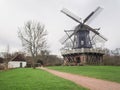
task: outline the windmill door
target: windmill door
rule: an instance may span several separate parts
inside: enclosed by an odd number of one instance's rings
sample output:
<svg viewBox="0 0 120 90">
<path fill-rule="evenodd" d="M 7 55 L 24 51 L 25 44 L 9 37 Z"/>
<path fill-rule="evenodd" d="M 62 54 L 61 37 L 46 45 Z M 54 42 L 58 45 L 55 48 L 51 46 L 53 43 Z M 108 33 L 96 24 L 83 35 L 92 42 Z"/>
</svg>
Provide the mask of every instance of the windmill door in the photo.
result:
<svg viewBox="0 0 120 90">
<path fill-rule="evenodd" d="M 22 68 L 22 62 L 20 62 L 20 68 Z"/>
<path fill-rule="evenodd" d="M 81 62 L 80 57 L 77 57 L 76 60 L 77 63 L 80 63 Z"/>
</svg>

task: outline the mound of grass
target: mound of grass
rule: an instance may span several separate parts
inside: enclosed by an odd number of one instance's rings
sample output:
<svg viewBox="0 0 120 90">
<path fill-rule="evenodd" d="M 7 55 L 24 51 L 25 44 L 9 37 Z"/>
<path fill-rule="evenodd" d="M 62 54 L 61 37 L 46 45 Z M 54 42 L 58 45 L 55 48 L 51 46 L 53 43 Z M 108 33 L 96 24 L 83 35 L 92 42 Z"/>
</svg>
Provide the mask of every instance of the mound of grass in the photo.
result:
<svg viewBox="0 0 120 90">
<path fill-rule="evenodd" d="M 0 90 L 88 90 L 84 88 L 77 85 L 70 81 L 60 78 L 49 73 L 45 71 L 38 69 L 32 69 L 23 68 L 19 69 L 15 69 L 7 71 L 0 72 Z"/>
<path fill-rule="evenodd" d="M 60 71 L 67 72 L 75 74 L 79 74 L 82 75 L 96 78 L 103 79 L 116 82 L 120 83 L 120 67 L 118 66 L 52 66 L 54 67 L 50 67 L 48 68 Z"/>
</svg>

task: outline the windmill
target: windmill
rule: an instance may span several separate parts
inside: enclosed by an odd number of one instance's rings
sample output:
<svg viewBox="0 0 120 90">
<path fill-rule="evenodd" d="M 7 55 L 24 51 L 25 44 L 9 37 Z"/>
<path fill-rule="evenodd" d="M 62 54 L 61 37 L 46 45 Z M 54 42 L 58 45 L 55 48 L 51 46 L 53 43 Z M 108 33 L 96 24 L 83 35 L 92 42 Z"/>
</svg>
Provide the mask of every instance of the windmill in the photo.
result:
<svg viewBox="0 0 120 90">
<path fill-rule="evenodd" d="M 101 7 L 98 7 L 93 11 L 82 21 L 80 17 L 77 16 L 68 10 L 64 8 L 60 11 L 78 23 L 78 25 L 73 29 L 75 30 L 65 30 L 66 36 L 65 36 L 60 40 L 63 45 L 64 43 L 65 47 L 66 47 L 72 50 L 70 51 L 68 50 L 61 54 L 65 57 L 66 55 L 68 60 L 69 59 L 71 58 L 71 54 L 73 55 L 72 58 L 74 62 L 74 57 L 76 56 L 72 54 L 74 54 L 79 53 L 79 57 L 80 55 L 79 59 L 81 59 L 80 53 L 81 54 L 81 50 L 84 50 L 82 54 L 82 55 L 87 53 L 89 51 L 89 53 L 92 53 L 93 55 L 93 52 L 95 53 L 95 54 L 99 52 L 94 52 L 96 50 L 92 51 L 89 50 L 94 49 L 92 48 L 95 46 L 96 46 L 97 42 L 101 43 L 107 41 L 107 39 L 97 31 L 101 29 L 100 28 L 96 29 L 94 29 L 86 24 L 95 18 L 95 16 L 96 16 L 100 13 L 102 9 Z M 101 55 L 101 51 L 99 54 Z M 77 51 L 77 52 L 74 51 L 78 50 Z M 102 54 L 103 56 L 103 53 Z"/>
</svg>

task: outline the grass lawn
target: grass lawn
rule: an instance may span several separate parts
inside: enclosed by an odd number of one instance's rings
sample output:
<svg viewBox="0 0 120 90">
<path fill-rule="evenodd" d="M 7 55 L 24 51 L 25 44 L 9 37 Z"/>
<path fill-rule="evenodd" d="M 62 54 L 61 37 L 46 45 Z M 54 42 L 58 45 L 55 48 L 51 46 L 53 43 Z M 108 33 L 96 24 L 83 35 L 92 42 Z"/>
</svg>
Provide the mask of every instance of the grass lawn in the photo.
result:
<svg viewBox="0 0 120 90">
<path fill-rule="evenodd" d="M 45 71 L 37 69 L 23 68 L 19 69 L 16 69 L 5 71 L 0 72 L 0 90 L 88 90 L 84 88 L 77 85 L 70 81 L 60 78 L 49 73 Z"/>
<path fill-rule="evenodd" d="M 49 67 L 50 69 L 54 69 L 60 71 L 67 72 L 71 73 L 78 74 L 91 77 L 103 79 L 112 81 L 120 83 L 120 66 L 52 66 L 54 67 Z"/>
</svg>

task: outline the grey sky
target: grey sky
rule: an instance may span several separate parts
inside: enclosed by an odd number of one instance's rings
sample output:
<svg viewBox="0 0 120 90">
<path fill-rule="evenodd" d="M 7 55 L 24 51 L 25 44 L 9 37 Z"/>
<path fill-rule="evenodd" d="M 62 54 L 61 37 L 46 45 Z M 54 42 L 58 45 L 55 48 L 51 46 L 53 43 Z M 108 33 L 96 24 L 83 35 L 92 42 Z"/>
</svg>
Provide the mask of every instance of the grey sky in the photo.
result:
<svg viewBox="0 0 120 90">
<path fill-rule="evenodd" d="M 120 38 L 119 40 L 120 34 L 119 36 L 120 30 L 119 31 L 120 25 L 120 0 L 0 0 L 0 51 L 4 51 L 8 43 L 10 46 L 10 50 L 13 51 L 17 51 L 22 50 L 21 42 L 17 36 L 18 27 L 22 27 L 26 21 L 27 22 L 29 20 L 35 20 L 40 22 L 44 24 L 48 32 L 48 38 L 47 36 L 48 42 L 49 47 L 50 45 L 50 49 L 53 54 L 60 54 L 59 48 L 60 49 L 61 48 L 61 44 L 60 44 L 59 40 L 65 33 L 64 34 L 64 29 L 70 29 L 77 25 L 79 23 L 77 23 L 59 11 L 64 7 L 68 9 L 83 19 L 93 10 L 98 6 L 100 6 L 104 8 L 104 9 L 100 14 L 100 15 L 93 20 L 89 25 L 93 27 L 94 28 L 101 27 L 101 31 L 100 29 L 101 34 L 105 36 L 108 40 L 104 46 L 110 49 L 113 49 L 117 47 L 120 47 Z"/>
</svg>

